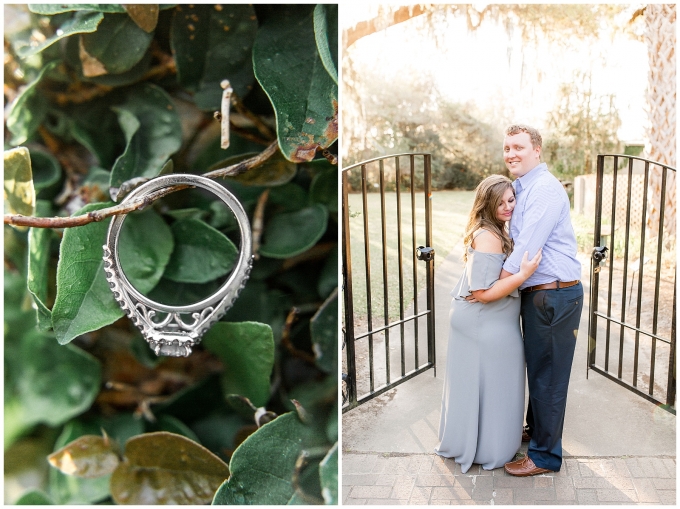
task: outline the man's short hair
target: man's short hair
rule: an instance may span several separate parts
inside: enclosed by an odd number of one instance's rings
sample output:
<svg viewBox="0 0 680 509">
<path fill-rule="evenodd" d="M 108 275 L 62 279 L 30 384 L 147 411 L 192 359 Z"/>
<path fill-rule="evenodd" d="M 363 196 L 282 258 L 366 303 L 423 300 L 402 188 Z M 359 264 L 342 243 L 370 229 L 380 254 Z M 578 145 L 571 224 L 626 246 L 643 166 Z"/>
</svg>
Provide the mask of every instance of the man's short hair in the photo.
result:
<svg viewBox="0 0 680 509">
<path fill-rule="evenodd" d="M 539 132 L 535 128 L 522 124 L 516 124 L 510 126 L 506 128 L 505 133 L 506 136 L 512 136 L 524 132 L 530 135 L 530 138 L 533 148 L 542 147 L 542 138 Z"/>
</svg>

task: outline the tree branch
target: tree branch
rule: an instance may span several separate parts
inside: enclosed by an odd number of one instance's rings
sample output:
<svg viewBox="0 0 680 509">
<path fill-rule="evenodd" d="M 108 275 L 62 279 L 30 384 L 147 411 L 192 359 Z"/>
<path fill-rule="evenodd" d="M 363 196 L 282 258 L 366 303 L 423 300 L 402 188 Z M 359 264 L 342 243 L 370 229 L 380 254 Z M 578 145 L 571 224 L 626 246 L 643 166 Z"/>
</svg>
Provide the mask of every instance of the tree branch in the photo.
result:
<svg viewBox="0 0 680 509">
<path fill-rule="evenodd" d="M 4 224 L 42 228 L 65 228 L 81 226 L 102 220 L 115 215 L 127 214 L 135 210 L 143 209 L 158 199 L 172 193 L 192 186 L 182 184 L 159 190 L 149 194 L 143 198 L 134 200 L 130 202 L 103 209 L 89 212 L 80 216 L 66 217 L 53 217 L 49 218 L 41 217 L 25 216 L 18 214 L 4 214 Z M 203 174 L 204 177 L 214 179 L 241 174 L 260 165 L 277 152 L 279 143 L 275 141 L 268 146 L 262 153 L 239 163 Z"/>
</svg>

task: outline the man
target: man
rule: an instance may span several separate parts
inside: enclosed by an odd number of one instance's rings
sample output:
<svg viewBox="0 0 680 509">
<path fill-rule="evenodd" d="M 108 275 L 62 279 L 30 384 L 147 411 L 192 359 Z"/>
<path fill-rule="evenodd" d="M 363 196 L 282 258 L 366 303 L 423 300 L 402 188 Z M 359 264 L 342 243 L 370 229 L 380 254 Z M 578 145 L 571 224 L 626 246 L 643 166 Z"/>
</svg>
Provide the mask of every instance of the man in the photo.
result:
<svg viewBox="0 0 680 509">
<path fill-rule="evenodd" d="M 506 129 L 504 143 L 504 161 L 509 171 L 517 178 L 513 184 L 517 199 L 510 225 L 510 232 L 514 242 L 514 250 L 504 263 L 501 279 L 518 272 L 523 254 L 528 251 L 530 259 L 542 247 L 542 259 L 535 273 L 521 286 L 521 316 L 529 393 L 524 441 L 529 440 L 528 456 L 506 464 L 505 469 L 510 475 L 527 476 L 560 470 L 562 462 L 562 450 L 561 441 L 569 380 L 583 302 L 583 289 L 580 282 L 581 264 L 576 258 L 577 244 L 570 218 L 570 206 L 568 197 L 562 185 L 548 170 L 546 164 L 540 162 L 542 139 L 537 130 L 526 125 L 513 125 Z"/>
</svg>

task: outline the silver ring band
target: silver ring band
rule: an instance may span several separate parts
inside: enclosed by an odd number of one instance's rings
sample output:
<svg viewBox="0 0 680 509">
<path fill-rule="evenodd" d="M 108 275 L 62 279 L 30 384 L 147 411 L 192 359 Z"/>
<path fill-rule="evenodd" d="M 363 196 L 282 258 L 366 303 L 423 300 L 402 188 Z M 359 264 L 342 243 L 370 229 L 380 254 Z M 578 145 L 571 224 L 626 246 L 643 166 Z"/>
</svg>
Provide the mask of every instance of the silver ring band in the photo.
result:
<svg viewBox="0 0 680 509">
<path fill-rule="evenodd" d="M 176 356 L 189 356 L 192 346 L 200 342 L 201 337 L 233 304 L 249 276 L 252 265 L 252 236 L 248 218 L 243 208 L 234 195 L 219 184 L 205 177 L 189 174 L 171 174 L 152 179 L 132 191 L 121 203 L 125 203 L 145 196 L 158 190 L 180 184 L 198 187 L 211 191 L 224 202 L 236 218 L 240 231 L 241 243 L 238 261 L 224 284 L 212 295 L 196 303 L 183 306 L 166 305 L 152 301 L 137 291 L 130 283 L 120 266 L 118 246 L 120 232 L 126 215 L 114 216 L 110 224 L 104 249 L 104 266 L 107 280 L 120 306 L 142 332 L 143 336 L 157 355 Z M 182 319 L 180 315 L 190 315 L 192 321 L 188 323 Z M 166 315 L 158 319 L 158 313 Z"/>
</svg>

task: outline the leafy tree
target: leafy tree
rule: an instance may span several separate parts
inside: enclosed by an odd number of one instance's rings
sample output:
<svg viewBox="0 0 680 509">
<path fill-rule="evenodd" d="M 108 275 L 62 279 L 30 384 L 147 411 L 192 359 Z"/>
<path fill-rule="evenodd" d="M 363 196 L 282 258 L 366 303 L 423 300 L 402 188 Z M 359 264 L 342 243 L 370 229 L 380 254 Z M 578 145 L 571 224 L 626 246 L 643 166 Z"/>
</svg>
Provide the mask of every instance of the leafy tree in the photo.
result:
<svg viewBox="0 0 680 509">
<path fill-rule="evenodd" d="M 25 504 L 128 503 L 132 504 L 209 503 L 269 504 L 337 502 L 337 170 L 337 5 L 204 5 L 36 4 L 6 7 L 5 60 L 5 246 L 5 472 L 11 477 L 26 467 L 39 474 L 40 484 L 22 494 L 13 489 L 11 502 Z M 112 215 L 129 213 L 121 237 L 120 262 L 135 287 L 153 300 L 180 306 L 209 296 L 229 275 L 228 253 L 239 243 L 238 228 L 227 208 L 213 195 L 187 189 L 151 203 L 116 204 L 139 183 L 169 172 L 206 174 L 234 192 L 250 216 L 256 258 L 248 284 L 225 317 L 211 328 L 189 358 L 156 358 L 114 299 L 105 282 L 101 250 Z M 223 79 L 233 88 L 230 117 L 212 118 L 223 106 Z"/>
</svg>

